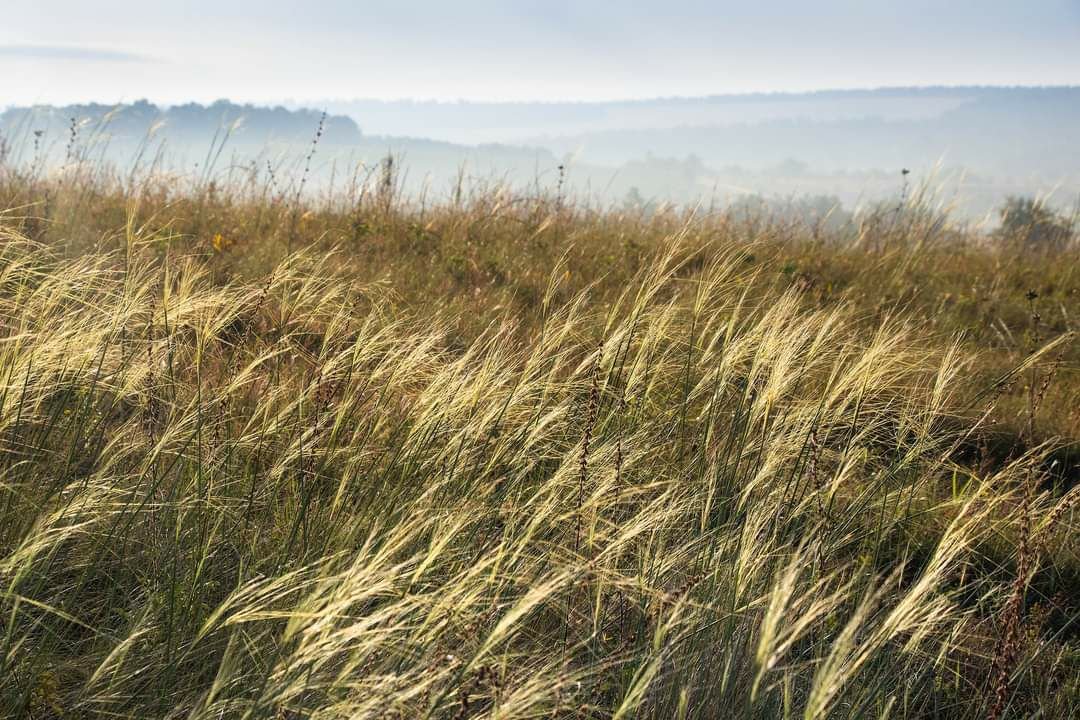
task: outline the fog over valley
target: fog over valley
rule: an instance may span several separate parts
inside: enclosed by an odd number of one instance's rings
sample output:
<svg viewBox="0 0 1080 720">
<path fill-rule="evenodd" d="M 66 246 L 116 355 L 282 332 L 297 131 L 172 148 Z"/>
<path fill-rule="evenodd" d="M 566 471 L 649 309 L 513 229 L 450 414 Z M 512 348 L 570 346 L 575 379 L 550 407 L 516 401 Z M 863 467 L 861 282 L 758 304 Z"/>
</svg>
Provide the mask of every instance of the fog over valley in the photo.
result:
<svg viewBox="0 0 1080 720">
<path fill-rule="evenodd" d="M 328 114 L 310 167 L 310 189 L 317 191 L 354 174 L 375 172 L 388 155 L 396 157 L 396 181 L 406 194 L 447 193 L 458 183 L 503 183 L 514 188 L 553 187 L 562 181 L 564 191 L 604 204 L 624 202 L 731 203 L 755 196 L 784 200 L 811 197 L 852 207 L 884 200 L 922 183 L 969 219 L 984 217 L 1009 194 L 1042 194 L 1063 208 L 1075 203 L 1080 186 L 1080 87 L 1006 88 L 966 87 L 735 95 L 614 102 L 485 103 L 417 101 L 327 100 L 305 105 L 284 102 L 271 106 L 218 103 L 159 106 L 143 101 L 131 104 L 10 107 L 0 117 L 6 152 L 30 162 L 61 163 L 76 149 L 120 168 L 137 163 L 155 163 L 159 170 L 237 174 L 242 168 L 274 168 L 290 179 L 302 169 L 325 108 Z"/>
</svg>

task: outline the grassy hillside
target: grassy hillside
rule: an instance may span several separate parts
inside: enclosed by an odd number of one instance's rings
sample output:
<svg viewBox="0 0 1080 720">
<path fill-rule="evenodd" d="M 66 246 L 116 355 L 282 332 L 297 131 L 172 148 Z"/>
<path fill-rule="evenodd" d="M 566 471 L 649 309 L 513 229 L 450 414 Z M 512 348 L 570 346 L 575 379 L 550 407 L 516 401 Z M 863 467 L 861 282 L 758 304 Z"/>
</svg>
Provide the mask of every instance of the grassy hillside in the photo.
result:
<svg viewBox="0 0 1080 720">
<path fill-rule="evenodd" d="M 78 170 L 46 178 L 9 169 L 0 175 L 0 579 L 0 708 L 11 717 L 365 718 L 1070 717 L 1080 708 L 1080 559 L 1077 524 L 1079 250 L 1033 247 L 1029 232 L 991 239 L 956 227 L 919 198 L 840 227 L 743 214 L 597 209 L 573 204 L 555 190 L 526 197 L 481 188 L 434 203 L 403 202 L 380 177 L 319 201 L 275 179 L 227 187 L 173 178 L 119 178 Z"/>
</svg>

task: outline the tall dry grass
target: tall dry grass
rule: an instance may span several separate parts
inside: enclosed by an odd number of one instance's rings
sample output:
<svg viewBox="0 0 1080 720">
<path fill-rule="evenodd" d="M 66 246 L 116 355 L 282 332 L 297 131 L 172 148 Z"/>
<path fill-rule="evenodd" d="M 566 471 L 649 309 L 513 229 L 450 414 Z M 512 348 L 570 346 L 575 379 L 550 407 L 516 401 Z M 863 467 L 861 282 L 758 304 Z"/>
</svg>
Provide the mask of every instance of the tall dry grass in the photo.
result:
<svg viewBox="0 0 1080 720">
<path fill-rule="evenodd" d="M 536 225 L 517 247 L 538 243 L 556 261 L 526 301 L 508 290 L 454 293 L 442 286 L 418 303 L 421 276 L 395 280 L 358 271 L 351 251 L 312 247 L 223 273 L 228 250 L 187 241 L 229 215 L 205 197 L 162 200 L 135 194 L 112 233 L 76 250 L 54 239 L 88 210 L 41 224 L 9 221 L 0 241 L 0 611 L 0 708 L 11 717 L 329 718 L 740 717 L 1069 717 L 1079 704 L 1075 601 L 1052 594 L 1076 587 L 1075 494 L 1047 481 L 1057 447 L 1032 435 L 1010 457 L 979 465 L 964 454 L 1008 388 L 1069 349 L 1067 331 L 1027 353 L 974 403 L 968 376 L 979 360 L 965 344 L 944 342 L 903 307 L 871 315 L 850 296 L 816 303 L 809 283 L 778 284 L 758 259 L 775 251 L 767 231 L 752 240 L 677 216 L 618 218 L 552 203 L 526 206 L 489 194 L 460 209 L 427 208 L 428 220 L 390 208 L 362 218 L 416 270 L 422 266 L 405 246 L 458 223 L 477 229 L 533 213 Z M 612 262 L 587 238 L 649 222 L 651 240 Z M 269 229 L 296 208 L 267 201 L 244 210 Z M 108 192 L 82 187 L 85 206 L 112 213 Z M 867 267 L 893 256 L 862 250 Z"/>
</svg>

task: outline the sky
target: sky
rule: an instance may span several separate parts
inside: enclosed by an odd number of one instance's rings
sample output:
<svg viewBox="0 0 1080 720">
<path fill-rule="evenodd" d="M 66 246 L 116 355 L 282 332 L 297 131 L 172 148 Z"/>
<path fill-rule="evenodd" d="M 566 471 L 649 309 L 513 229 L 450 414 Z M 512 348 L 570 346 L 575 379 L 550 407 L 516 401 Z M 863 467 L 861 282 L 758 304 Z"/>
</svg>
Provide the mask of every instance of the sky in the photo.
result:
<svg viewBox="0 0 1080 720">
<path fill-rule="evenodd" d="M 36 0 L 6 3 L 0 33 L 0 104 L 151 101 L 168 104 L 224 98 L 253 103 L 357 98 L 516 101 L 594 100 L 919 85 L 1080 85 L 1080 0 L 755 0 L 749 3 L 718 0 L 613 1 L 575 0 L 319 0 L 313 3 L 278 0 L 92 0 Z"/>
</svg>

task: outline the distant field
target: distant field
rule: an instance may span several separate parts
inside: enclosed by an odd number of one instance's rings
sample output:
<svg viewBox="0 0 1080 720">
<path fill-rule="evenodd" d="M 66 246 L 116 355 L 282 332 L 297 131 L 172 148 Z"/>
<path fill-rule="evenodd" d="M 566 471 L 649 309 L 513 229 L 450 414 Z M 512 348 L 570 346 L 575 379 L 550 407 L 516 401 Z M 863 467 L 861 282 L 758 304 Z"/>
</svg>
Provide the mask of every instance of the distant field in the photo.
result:
<svg viewBox="0 0 1080 720">
<path fill-rule="evenodd" d="M 964 229 L 916 193 L 845 223 L 762 212 L 578 205 L 556 184 L 527 195 L 479 186 L 420 203 L 377 174 L 325 198 L 302 192 L 302 179 L 254 176 L 248 184 L 117 174 L 81 164 L 53 174 L 0 166 L 0 716 L 38 718 L 933 718 L 1074 717 L 1080 710 L 1080 487 L 1080 245 L 1066 217 L 989 232 Z"/>
</svg>

